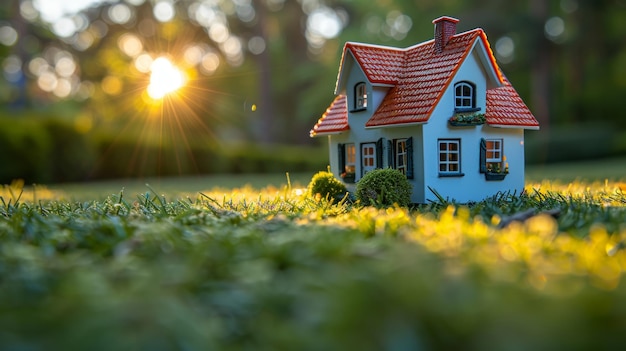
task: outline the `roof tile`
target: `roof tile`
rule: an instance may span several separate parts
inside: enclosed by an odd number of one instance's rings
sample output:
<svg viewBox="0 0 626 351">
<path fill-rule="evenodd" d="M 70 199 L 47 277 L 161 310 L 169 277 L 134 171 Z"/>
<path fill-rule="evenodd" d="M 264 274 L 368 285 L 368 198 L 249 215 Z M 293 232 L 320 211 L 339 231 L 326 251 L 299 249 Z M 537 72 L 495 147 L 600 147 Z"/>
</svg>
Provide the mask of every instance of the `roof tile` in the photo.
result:
<svg viewBox="0 0 626 351">
<path fill-rule="evenodd" d="M 414 123 L 422 123 L 428 120 L 432 111 L 443 93 L 450 80 L 469 51 L 474 40 L 482 34 L 481 28 L 471 31 L 455 35 L 450 40 L 441 54 L 436 54 L 433 49 L 434 41 L 432 40 L 406 49 L 405 71 L 394 87 L 390 90 L 373 116 L 366 124 L 367 127 L 383 126 L 395 124 Z"/>
<path fill-rule="evenodd" d="M 347 114 L 347 104 L 345 95 L 338 95 L 310 132 L 311 137 L 321 134 L 330 134 L 343 132 L 349 129 Z"/>
<path fill-rule="evenodd" d="M 508 80 L 504 76 L 504 84 L 502 87 L 491 89 L 487 91 L 487 103 L 485 116 L 487 124 L 497 126 L 517 126 L 535 128 L 539 128 L 539 123 L 530 111 Z"/>
</svg>

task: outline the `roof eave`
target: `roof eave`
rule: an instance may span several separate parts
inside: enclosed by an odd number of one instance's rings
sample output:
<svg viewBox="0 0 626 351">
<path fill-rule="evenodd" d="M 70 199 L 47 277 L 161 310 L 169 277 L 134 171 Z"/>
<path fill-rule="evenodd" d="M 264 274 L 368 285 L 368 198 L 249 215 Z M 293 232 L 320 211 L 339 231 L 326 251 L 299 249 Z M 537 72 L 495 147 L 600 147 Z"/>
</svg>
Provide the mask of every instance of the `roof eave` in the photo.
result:
<svg viewBox="0 0 626 351">
<path fill-rule="evenodd" d="M 310 138 L 323 136 L 336 135 L 341 134 L 345 132 L 345 130 L 341 130 L 343 131 L 337 131 L 319 132 L 310 132 Z"/>
<path fill-rule="evenodd" d="M 335 95 L 340 95 L 341 91 L 342 93 L 342 89 L 344 78 L 344 73 L 343 75 L 345 65 L 346 55 L 349 50 L 348 45 L 348 43 L 346 43 L 343 50 L 338 71 L 335 89 L 334 92 Z"/>
<path fill-rule="evenodd" d="M 474 50 L 479 42 L 483 45 L 479 45 L 480 49 L 478 52 L 479 53 L 479 57 L 485 68 L 486 72 L 489 77 L 491 81 L 495 83 L 495 86 L 487 87 L 490 89 L 499 87 L 504 86 L 504 79 L 501 73 L 496 61 L 495 56 L 492 51 L 488 40 L 484 31 L 480 30 L 478 37 L 473 44 L 470 52 Z"/>
<path fill-rule="evenodd" d="M 488 126 L 495 128 L 515 129 L 537 130 L 541 129 L 540 128 L 539 126 L 535 125 L 516 125 L 496 124 L 491 124 L 487 123 Z"/>
<path fill-rule="evenodd" d="M 396 123 L 390 124 L 370 125 L 371 126 L 365 125 L 365 129 L 373 129 L 386 128 L 403 127 L 407 127 L 421 125 L 425 124 L 429 121 L 422 121 L 418 122 L 412 122 Z"/>
</svg>

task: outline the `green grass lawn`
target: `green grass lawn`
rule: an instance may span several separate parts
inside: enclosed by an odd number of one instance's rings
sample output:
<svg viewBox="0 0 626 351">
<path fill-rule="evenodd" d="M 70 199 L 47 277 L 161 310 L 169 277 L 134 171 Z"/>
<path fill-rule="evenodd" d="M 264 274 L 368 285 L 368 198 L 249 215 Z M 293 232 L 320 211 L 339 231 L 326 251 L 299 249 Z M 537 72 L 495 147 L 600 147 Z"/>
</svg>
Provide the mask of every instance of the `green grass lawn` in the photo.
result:
<svg viewBox="0 0 626 351">
<path fill-rule="evenodd" d="M 174 196 L 179 195 L 195 195 L 199 192 L 206 191 L 216 188 L 229 189 L 241 188 L 248 186 L 259 189 L 271 186 L 279 188 L 287 184 L 287 174 L 239 174 L 235 175 L 222 175 L 174 177 L 140 179 L 126 179 L 83 183 L 61 184 L 48 185 L 49 189 L 63 194 L 67 199 L 90 200 L 101 200 L 113 194 L 118 194 L 123 188 L 125 193 L 133 195 L 149 191 L 147 184 L 153 189 L 160 193 Z M 568 182 L 576 180 L 582 180 L 591 182 L 608 180 L 617 181 L 626 181 L 626 158 L 618 158 L 579 162 L 543 165 L 529 165 L 526 170 L 527 182 L 549 181 Z M 309 173 L 290 173 L 289 178 L 293 187 L 306 187 L 314 172 Z"/>
<path fill-rule="evenodd" d="M 24 193 L 19 183 L 4 187 L 0 203 L 0 350 L 571 350 L 621 349 L 626 341 L 626 285 L 621 281 L 626 271 L 626 197 L 624 183 L 595 178 L 569 183 L 551 177 L 574 168 L 561 165 L 536 172 L 529 167 L 529 179 L 543 184 L 521 196 L 502 195 L 471 205 L 432 203 L 408 209 L 396 207 L 378 209 L 348 202 L 330 203 L 295 191 L 307 183 L 311 175 L 290 175 L 294 188 L 287 188 L 285 175 L 182 178 L 56 185 Z"/>
<path fill-rule="evenodd" d="M 62 195 L 68 199 L 91 200 L 101 200 L 113 194 L 119 194 L 122 189 L 127 194 L 135 195 L 150 191 L 149 187 L 158 192 L 170 196 L 179 196 L 196 195 L 200 192 L 204 192 L 218 188 L 226 190 L 240 188 L 251 187 L 257 189 L 272 187 L 280 188 L 288 184 L 288 174 L 223 174 L 203 176 L 194 176 L 172 177 L 140 179 L 120 179 L 82 183 L 56 184 L 45 187 Z M 314 173 L 289 173 L 289 179 L 293 187 L 306 187 Z"/>
<path fill-rule="evenodd" d="M 543 165 L 531 165 L 527 167 L 526 172 L 527 180 L 534 181 L 549 180 L 567 182 L 576 180 L 597 181 L 603 181 L 606 179 L 616 181 L 626 181 L 626 157 L 620 158 L 613 158 L 594 160 L 576 162 L 562 163 Z"/>
</svg>

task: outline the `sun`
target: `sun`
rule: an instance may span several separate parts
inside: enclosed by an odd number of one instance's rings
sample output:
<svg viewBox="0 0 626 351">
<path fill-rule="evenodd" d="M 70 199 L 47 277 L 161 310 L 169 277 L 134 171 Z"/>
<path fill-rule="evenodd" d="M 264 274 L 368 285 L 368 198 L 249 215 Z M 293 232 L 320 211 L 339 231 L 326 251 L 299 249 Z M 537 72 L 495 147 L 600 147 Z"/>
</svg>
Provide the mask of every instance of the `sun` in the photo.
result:
<svg viewBox="0 0 626 351">
<path fill-rule="evenodd" d="M 151 98 L 156 100 L 164 98 L 166 95 L 176 91 L 185 85 L 185 77 L 182 71 L 177 68 L 170 60 L 164 57 L 159 57 L 153 61 L 150 67 L 151 74 L 150 77 L 150 82 L 147 88 L 147 93 Z"/>
</svg>

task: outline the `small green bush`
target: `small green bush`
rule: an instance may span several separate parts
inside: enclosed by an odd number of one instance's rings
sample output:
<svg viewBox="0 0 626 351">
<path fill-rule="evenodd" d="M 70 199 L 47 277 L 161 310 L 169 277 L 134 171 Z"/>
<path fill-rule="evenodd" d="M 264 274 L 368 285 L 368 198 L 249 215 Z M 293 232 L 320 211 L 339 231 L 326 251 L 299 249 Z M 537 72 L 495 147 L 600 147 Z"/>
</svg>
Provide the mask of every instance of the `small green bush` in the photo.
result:
<svg viewBox="0 0 626 351">
<path fill-rule="evenodd" d="M 320 171 L 313 176 L 308 186 L 308 194 L 313 197 L 318 197 L 339 200 L 345 196 L 347 189 L 345 185 L 334 176 L 331 172 L 325 171 Z"/>
<path fill-rule="evenodd" d="M 402 206 L 406 206 L 410 204 L 411 199 L 412 187 L 405 175 L 395 169 L 388 168 L 386 169 L 377 169 L 367 173 L 357 182 L 356 189 L 356 197 L 365 205 L 374 205 L 378 207 L 386 207 L 395 204 Z"/>
</svg>

